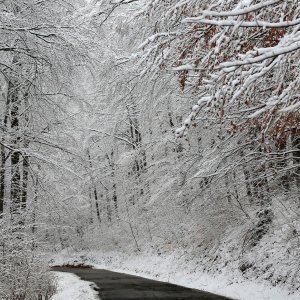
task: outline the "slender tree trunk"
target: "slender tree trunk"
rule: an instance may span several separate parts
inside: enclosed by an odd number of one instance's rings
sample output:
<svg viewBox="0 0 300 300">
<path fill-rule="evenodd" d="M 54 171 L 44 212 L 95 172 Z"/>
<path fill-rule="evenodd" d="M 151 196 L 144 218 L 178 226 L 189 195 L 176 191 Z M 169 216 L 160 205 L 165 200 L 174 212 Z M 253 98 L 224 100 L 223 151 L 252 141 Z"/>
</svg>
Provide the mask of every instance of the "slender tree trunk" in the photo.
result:
<svg viewBox="0 0 300 300">
<path fill-rule="evenodd" d="M 90 169 L 91 178 L 92 184 L 92 193 L 94 197 L 95 204 L 96 210 L 96 214 L 100 224 L 101 222 L 100 206 L 99 204 L 98 193 L 96 184 L 95 179 L 93 173 L 93 166 L 89 149 L 88 148 L 87 152 Z"/>
<path fill-rule="evenodd" d="M 28 151 L 29 145 L 29 140 L 25 132 L 24 131 L 23 136 L 23 148 L 25 149 L 25 153 L 23 155 L 22 172 L 23 170 L 22 179 L 22 195 L 21 202 L 22 210 L 25 210 L 27 203 L 28 186 L 29 174 L 29 157 L 26 152 Z M 28 107 L 29 107 L 28 101 L 30 85 L 26 87 L 26 90 L 23 98 L 24 104 L 24 112 L 25 110 L 24 117 L 26 123 L 25 126 L 26 130 L 27 129 L 29 125 Z"/>
<path fill-rule="evenodd" d="M 96 208 L 97 217 L 99 221 L 100 224 L 101 222 L 100 208 L 99 204 L 97 190 L 95 186 L 94 189 L 94 196 Z"/>
<path fill-rule="evenodd" d="M 128 222 L 127 222 L 130 228 L 131 233 L 135 243 L 137 249 L 140 253 L 141 250 L 138 243 L 136 236 L 135 236 L 132 224 L 131 217 L 130 217 L 128 204 L 125 198 L 126 213 L 127 211 Z"/>
<path fill-rule="evenodd" d="M 224 176 L 225 180 L 225 184 L 226 188 L 227 199 L 228 203 L 231 203 L 232 202 L 232 198 L 231 193 L 229 181 L 229 175 L 227 172 Z"/>
<path fill-rule="evenodd" d="M 0 219 L 1 217 L 1 216 L 4 211 L 4 205 L 5 187 L 5 160 L 6 162 L 5 155 L 5 149 L 3 145 L 0 145 Z"/>
<path fill-rule="evenodd" d="M 110 164 L 112 171 L 111 175 L 113 183 L 112 189 L 113 191 L 113 201 L 115 212 L 116 217 L 118 220 L 119 216 L 118 209 L 118 204 L 117 189 L 115 175 L 115 167 L 113 153 L 112 151 L 111 155 Z"/>
<path fill-rule="evenodd" d="M 107 190 L 106 199 L 106 203 L 107 217 L 108 223 L 111 223 L 112 220 L 111 207 L 109 194 L 107 193 L 109 193 Z"/>
<path fill-rule="evenodd" d="M 119 218 L 118 211 L 118 202 L 116 190 L 116 185 L 114 182 L 113 187 L 113 200 L 115 211 L 116 216 L 117 220 Z"/>
<path fill-rule="evenodd" d="M 89 185 L 88 192 L 89 196 L 90 208 L 90 224 L 93 224 L 94 222 L 94 212 L 93 201 L 92 190 L 90 186 Z"/>
<path fill-rule="evenodd" d="M 35 233 L 37 228 L 36 221 L 36 212 L 38 204 L 38 178 L 34 179 L 36 180 L 33 179 L 34 191 L 33 203 L 32 214 L 32 218 L 31 216 L 32 222 L 32 231 L 33 235 Z"/>
<path fill-rule="evenodd" d="M 113 150 L 110 155 L 110 157 L 107 153 L 105 156 L 107 160 L 109 166 L 111 170 L 112 192 L 112 200 L 115 213 L 117 219 L 119 218 L 118 205 L 117 188 L 115 174 L 114 154 Z"/>
<path fill-rule="evenodd" d="M 24 156 L 23 159 L 23 168 L 22 185 L 22 200 L 21 202 L 22 210 L 25 210 L 27 203 L 28 187 L 29 167 L 28 156 Z"/>
<path fill-rule="evenodd" d="M 20 181 L 21 183 L 20 164 L 20 151 L 18 150 L 19 146 L 20 139 L 19 134 L 19 110 L 20 104 L 19 93 L 18 89 L 19 89 L 17 81 L 11 82 L 10 80 L 8 87 L 8 96 L 10 99 L 11 108 L 10 112 L 11 122 L 11 128 L 12 132 L 11 143 L 12 148 L 14 149 L 11 155 L 11 210 L 13 214 L 20 213 L 21 195 L 21 188 Z"/>
<path fill-rule="evenodd" d="M 10 106 L 10 97 L 7 96 L 6 101 L 5 110 L 5 114 L 3 120 L 3 133 L 1 138 L 0 153 L 0 215 L 4 212 L 4 208 L 5 202 L 4 198 L 5 196 L 5 192 L 6 166 L 6 162 L 9 157 L 10 156 L 6 154 L 6 151 L 4 145 L 6 139 L 8 123 Z"/>
</svg>

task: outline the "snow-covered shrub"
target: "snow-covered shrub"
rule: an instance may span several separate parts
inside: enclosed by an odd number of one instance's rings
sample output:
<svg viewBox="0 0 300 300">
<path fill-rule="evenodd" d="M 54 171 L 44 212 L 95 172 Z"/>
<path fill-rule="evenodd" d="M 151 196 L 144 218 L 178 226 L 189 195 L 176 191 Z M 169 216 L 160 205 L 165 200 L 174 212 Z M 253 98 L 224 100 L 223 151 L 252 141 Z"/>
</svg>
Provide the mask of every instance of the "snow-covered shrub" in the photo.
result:
<svg viewBox="0 0 300 300">
<path fill-rule="evenodd" d="M 48 300 L 54 294 L 56 287 L 54 279 L 49 272 L 46 265 L 38 251 L 38 246 L 37 241 L 33 238 L 20 226 L 13 226 L 6 228 L 1 228 L 1 223 L 0 225 L 0 299 L 7 300 Z"/>
</svg>

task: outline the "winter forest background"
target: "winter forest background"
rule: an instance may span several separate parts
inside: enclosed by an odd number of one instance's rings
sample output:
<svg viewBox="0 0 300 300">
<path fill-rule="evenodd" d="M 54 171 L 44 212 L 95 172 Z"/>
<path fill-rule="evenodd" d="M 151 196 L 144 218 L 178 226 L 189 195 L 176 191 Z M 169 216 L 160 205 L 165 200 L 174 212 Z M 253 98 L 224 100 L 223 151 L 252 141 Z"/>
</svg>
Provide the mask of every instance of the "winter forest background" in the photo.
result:
<svg viewBox="0 0 300 300">
<path fill-rule="evenodd" d="M 300 5 L 298 0 L 147 0 L 90 0 L 0 0 L 0 299 L 48 299 L 55 291 L 53 280 L 47 269 L 48 259 L 55 253 L 78 254 L 83 260 L 91 253 L 160 257 L 171 256 L 177 264 L 215 274 L 226 273 L 229 279 L 239 273 L 246 280 L 264 280 L 272 284 L 286 287 L 293 291 L 300 288 L 300 130 L 299 126 L 300 90 Z"/>
</svg>

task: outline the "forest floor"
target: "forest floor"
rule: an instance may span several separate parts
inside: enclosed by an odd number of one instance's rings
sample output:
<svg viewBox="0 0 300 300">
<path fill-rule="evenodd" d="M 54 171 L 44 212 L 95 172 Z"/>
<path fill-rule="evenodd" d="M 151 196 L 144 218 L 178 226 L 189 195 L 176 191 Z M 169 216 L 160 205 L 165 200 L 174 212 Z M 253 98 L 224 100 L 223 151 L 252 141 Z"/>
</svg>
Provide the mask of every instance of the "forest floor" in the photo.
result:
<svg viewBox="0 0 300 300">
<path fill-rule="evenodd" d="M 101 269 L 141 276 L 145 278 L 167 282 L 183 286 L 202 290 L 235 299 L 246 300 L 300 300 L 300 291 L 292 292 L 282 287 L 275 287 L 266 282 L 245 279 L 242 275 L 239 278 L 233 270 L 229 275 L 224 273 L 211 275 L 197 269 L 195 262 L 177 259 L 173 256 L 154 256 L 150 254 L 135 254 L 129 255 L 118 253 L 101 253 L 97 252 L 81 253 L 71 253 L 66 251 L 62 253 L 55 255 L 51 261 L 51 265 L 76 264 L 84 263 L 92 265 L 96 268 Z"/>
</svg>

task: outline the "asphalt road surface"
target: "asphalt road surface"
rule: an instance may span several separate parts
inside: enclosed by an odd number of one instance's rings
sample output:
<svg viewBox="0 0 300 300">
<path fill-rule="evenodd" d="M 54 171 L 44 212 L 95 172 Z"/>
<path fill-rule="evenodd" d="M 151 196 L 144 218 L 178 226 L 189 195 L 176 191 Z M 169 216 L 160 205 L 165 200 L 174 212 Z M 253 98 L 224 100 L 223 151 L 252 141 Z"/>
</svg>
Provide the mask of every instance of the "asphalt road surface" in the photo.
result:
<svg viewBox="0 0 300 300">
<path fill-rule="evenodd" d="M 151 280 L 136 276 L 108 271 L 100 269 L 63 267 L 53 267 L 52 269 L 56 271 L 73 273 L 80 277 L 81 279 L 95 283 L 98 286 L 98 290 L 101 300 L 126 300 L 130 299 L 135 300 L 139 299 L 152 300 L 162 299 L 171 300 L 189 299 L 190 300 L 229 300 L 229 298 L 224 297 L 198 290 L 192 289 L 163 282 Z M 69 300 L 73 299 L 65 299 Z"/>
</svg>

